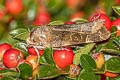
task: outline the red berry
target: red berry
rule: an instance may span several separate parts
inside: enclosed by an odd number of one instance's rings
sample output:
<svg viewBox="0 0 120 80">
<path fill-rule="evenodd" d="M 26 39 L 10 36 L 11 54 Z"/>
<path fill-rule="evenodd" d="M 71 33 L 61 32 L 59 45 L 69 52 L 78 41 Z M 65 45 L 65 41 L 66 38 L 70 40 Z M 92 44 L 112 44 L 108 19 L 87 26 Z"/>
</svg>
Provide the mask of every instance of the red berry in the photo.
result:
<svg viewBox="0 0 120 80">
<path fill-rule="evenodd" d="M 22 0 L 6 0 L 5 5 L 6 8 L 8 12 L 15 15 L 20 13 L 22 11 L 23 7 L 23 5 Z"/>
<path fill-rule="evenodd" d="M 118 73 L 114 73 L 106 71 L 104 75 L 107 77 L 109 77 L 113 78 L 118 76 L 119 74 Z"/>
<path fill-rule="evenodd" d="M 32 64 L 33 70 L 38 66 L 37 61 L 37 56 L 35 55 L 30 55 L 26 57 L 26 61 L 27 61 Z"/>
<path fill-rule="evenodd" d="M 85 4 L 86 0 L 66 0 L 66 3 L 68 7 L 72 9 L 76 9 L 79 5 L 81 6 Z"/>
<path fill-rule="evenodd" d="M 4 12 L 1 8 L 0 10 L 0 21 L 2 19 L 4 15 Z"/>
<path fill-rule="evenodd" d="M 3 63 L 6 67 L 11 68 L 12 68 L 16 67 L 20 59 L 23 58 L 23 53 L 16 49 L 11 48 L 11 49 L 8 50 L 4 53 L 3 58 Z"/>
<path fill-rule="evenodd" d="M 10 45 L 6 43 L 2 44 L 0 44 L 0 61 L 3 57 L 3 55 L 8 49 L 12 48 L 11 45 Z"/>
<path fill-rule="evenodd" d="M 29 47 L 27 48 L 29 53 L 32 55 L 37 55 L 37 53 L 33 47 Z M 37 49 L 39 53 L 39 55 L 41 55 L 45 52 L 42 50 L 41 50 Z"/>
<path fill-rule="evenodd" d="M 67 23 L 63 23 L 66 24 L 74 24 L 76 22 L 65 22 Z"/>
<path fill-rule="evenodd" d="M 46 11 L 44 12 L 38 12 L 38 13 L 34 22 L 33 21 L 33 25 L 44 25 L 49 23 L 50 21 L 50 16 L 48 12 Z"/>
<path fill-rule="evenodd" d="M 85 13 L 82 11 L 77 12 L 73 13 L 70 17 L 70 21 L 71 19 L 73 21 L 84 17 Z"/>
<path fill-rule="evenodd" d="M 55 50 L 55 51 L 53 55 L 54 60 L 56 65 L 60 67 L 61 68 L 63 68 L 67 66 L 68 65 L 72 64 L 73 60 L 74 54 L 72 51 L 64 50 Z"/>
<path fill-rule="evenodd" d="M 115 0 L 117 4 L 120 4 L 120 0 Z"/>
<path fill-rule="evenodd" d="M 120 19 L 117 19 L 113 21 L 112 20 L 111 27 L 114 26 L 116 26 L 118 28 L 118 32 L 117 32 L 116 36 L 120 35 Z"/>
<path fill-rule="evenodd" d="M 105 62 L 105 59 L 103 54 L 98 52 L 94 52 L 96 53 L 92 54 L 93 59 L 95 60 L 97 69 L 101 69 L 103 66 Z"/>
<path fill-rule="evenodd" d="M 105 21 L 104 26 L 105 24 L 105 26 L 110 32 L 111 26 L 111 22 L 109 18 L 106 14 L 100 13 L 98 14 L 94 14 L 91 16 L 90 17 L 88 20 L 91 21 L 99 19 L 104 19 Z"/>
</svg>

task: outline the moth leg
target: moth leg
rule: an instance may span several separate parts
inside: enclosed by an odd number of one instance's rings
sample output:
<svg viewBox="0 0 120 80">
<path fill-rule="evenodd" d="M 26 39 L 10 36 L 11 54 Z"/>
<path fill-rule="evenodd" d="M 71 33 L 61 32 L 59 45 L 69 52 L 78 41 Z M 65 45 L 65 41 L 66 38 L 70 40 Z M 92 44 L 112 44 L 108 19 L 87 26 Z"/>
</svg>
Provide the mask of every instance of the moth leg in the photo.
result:
<svg viewBox="0 0 120 80">
<path fill-rule="evenodd" d="M 37 66 L 39 64 L 40 58 L 40 57 L 37 47 L 33 46 L 33 47 L 35 50 L 37 54 L 38 59 L 37 60 Z"/>
</svg>

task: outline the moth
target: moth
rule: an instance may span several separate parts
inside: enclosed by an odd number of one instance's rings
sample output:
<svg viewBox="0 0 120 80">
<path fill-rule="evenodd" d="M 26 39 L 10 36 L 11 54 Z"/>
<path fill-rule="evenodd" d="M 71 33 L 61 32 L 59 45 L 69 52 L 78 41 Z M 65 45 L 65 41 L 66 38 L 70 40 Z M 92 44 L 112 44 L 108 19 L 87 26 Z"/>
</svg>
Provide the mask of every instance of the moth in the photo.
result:
<svg viewBox="0 0 120 80">
<path fill-rule="evenodd" d="M 103 41 L 109 38 L 110 36 L 110 32 L 105 28 L 104 24 L 104 20 L 103 19 L 99 19 L 92 22 L 80 23 L 71 24 L 55 25 L 51 25 L 51 26 L 49 25 L 41 26 L 33 28 L 30 32 L 30 36 L 26 39 L 27 44 L 31 46 L 37 46 L 41 48 L 51 47 L 53 48 L 57 48 L 66 46 L 77 45 L 81 44 L 86 43 L 98 42 Z"/>
</svg>

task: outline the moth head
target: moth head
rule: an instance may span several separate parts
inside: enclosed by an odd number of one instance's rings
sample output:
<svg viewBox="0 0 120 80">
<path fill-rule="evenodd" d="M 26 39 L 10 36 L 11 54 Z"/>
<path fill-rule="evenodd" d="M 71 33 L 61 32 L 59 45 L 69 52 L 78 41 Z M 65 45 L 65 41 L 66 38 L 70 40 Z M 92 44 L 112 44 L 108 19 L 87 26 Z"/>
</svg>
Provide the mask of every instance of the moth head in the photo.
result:
<svg viewBox="0 0 120 80">
<path fill-rule="evenodd" d="M 49 29 L 48 28 L 44 26 L 40 26 L 40 27 L 33 28 L 30 33 L 30 35 L 28 39 L 28 40 L 25 41 L 29 42 L 29 44 L 35 44 L 33 45 L 43 46 L 47 44 L 48 36 Z M 32 43 L 30 43 L 30 42 L 31 42 Z"/>
</svg>

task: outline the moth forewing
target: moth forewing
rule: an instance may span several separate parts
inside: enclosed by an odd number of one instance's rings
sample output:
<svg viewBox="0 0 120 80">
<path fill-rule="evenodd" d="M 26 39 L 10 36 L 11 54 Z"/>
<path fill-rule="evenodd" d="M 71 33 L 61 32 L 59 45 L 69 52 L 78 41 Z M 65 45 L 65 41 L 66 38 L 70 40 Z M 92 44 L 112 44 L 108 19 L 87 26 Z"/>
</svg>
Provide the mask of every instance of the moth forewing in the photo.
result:
<svg viewBox="0 0 120 80">
<path fill-rule="evenodd" d="M 100 19 L 92 22 L 83 23 L 73 24 L 65 25 L 49 26 L 42 26 L 35 28 L 34 27 L 31 31 L 31 33 L 29 37 L 26 41 L 28 44 L 29 45 L 39 46 L 44 47 L 59 47 L 73 45 L 87 43 L 93 42 L 97 42 L 105 40 L 109 38 L 110 34 L 110 32 L 105 28 L 104 24 L 104 20 Z"/>
<path fill-rule="evenodd" d="M 53 28 L 54 30 L 61 31 L 65 31 L 76 32 L 80 33 L 93 34 L 94 33 L 101 28 L 104 24 L 104 20 L 102 19 L 98 19 L 98 20 L 91 22 L 81 23 L 71 24 L 57 25 L 55 26 L 54 24 Z"/>
<path fill-rule="evenodd" d="M 104 25 L 98 30 L 98 31 L 92 34 L 81 33 L 73 32 L 63 31 L 59 31 L 55 32 L 53 31 L 51 35 L 55 36 L 51 38 L 53 38 L 52 41 L 53 39 L 52 43 L 53 45 L 51 46 L 56 47 L 66 46 L 73 45 L 81 44 L 85 43 L 98 42 L 108 39 L 110 36 L 110 32 L 108 31 L 107 30 Z M 57 35 L 60 34 L 62 35 Z"/>
</svg>

